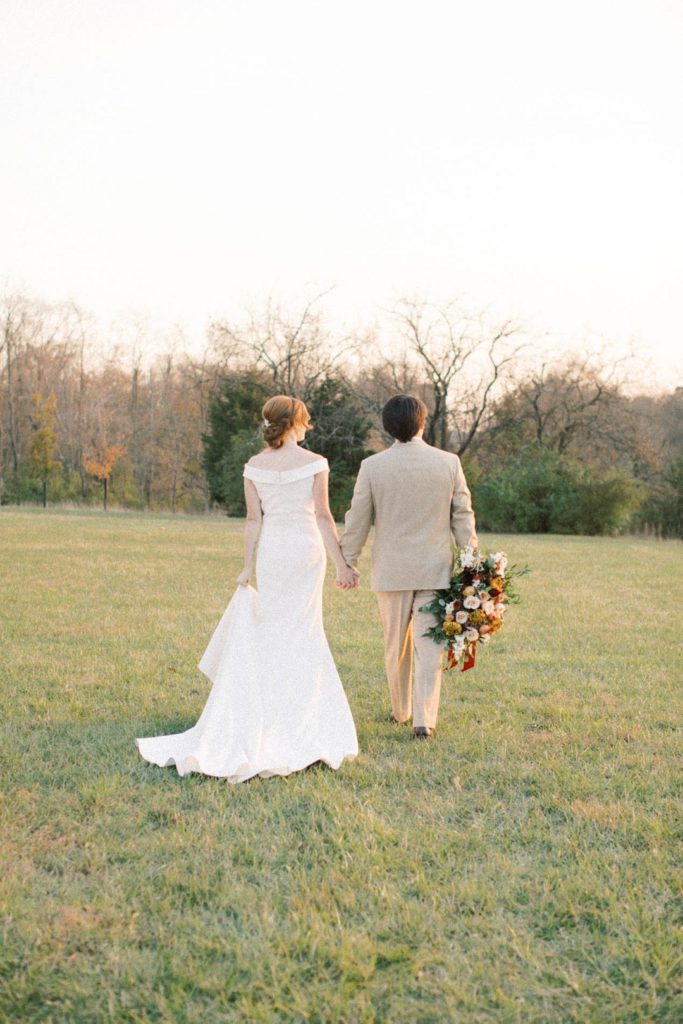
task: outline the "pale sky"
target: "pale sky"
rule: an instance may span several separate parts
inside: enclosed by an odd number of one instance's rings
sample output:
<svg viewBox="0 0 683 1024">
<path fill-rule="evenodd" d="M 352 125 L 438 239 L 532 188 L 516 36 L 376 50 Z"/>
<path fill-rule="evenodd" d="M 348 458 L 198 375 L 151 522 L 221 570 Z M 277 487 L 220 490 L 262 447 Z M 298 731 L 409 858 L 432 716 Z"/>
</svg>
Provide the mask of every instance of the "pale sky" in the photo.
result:
<svg viewBox="0 0 683 1024">
<path fill-rule="evenodd" d="M 181 321 L 196 340 L 211 316 L 231 316 L 273 294 L 291 305 L 316 288 L 335 287 L 327 305 L 334 322 L 366 323 L 403 294 L 419 293 L 441 301 L 456 294 L 549 331 L 554 346 L 602 335 L 618 351 L 632 340 L 658 380 L 671 385 L 683 366 L 683 0 L 323 0 L 0 0 L 0 281 L 52 300 L 73 299 L 103 319 L 144 314 L 159 326 Z"/>
</svg>

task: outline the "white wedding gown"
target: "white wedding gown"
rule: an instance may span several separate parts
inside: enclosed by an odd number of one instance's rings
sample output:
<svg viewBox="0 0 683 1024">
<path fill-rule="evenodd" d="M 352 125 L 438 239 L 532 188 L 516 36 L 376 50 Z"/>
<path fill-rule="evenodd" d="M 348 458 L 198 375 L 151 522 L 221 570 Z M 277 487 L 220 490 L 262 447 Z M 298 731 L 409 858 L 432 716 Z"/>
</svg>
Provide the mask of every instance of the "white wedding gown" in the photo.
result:
<svg viewBox="0 0 683 1024">
<path fill-rule="evenodd" d="M 135 739 L 142 758 L 160 767 L 175 765 L 181 776 L 195 771 L 236 783 L 257 776 L 287 775 L 320 760 L 335 769 L 359 752 L 353 717 L 325 636 L 322 615 L 322 596 L 326 565 L 325 549 L 316 521 L 312 494 L 314 474 L 330 467 L 324 458 L 298 468 L 280 472 L 246 465 L 243 474 L 254 482 L 262 504 L 263 518 L 256 562 L 257 589 L 238 586 L 214 632 L 198 665 L 213 685 L 201 715 L 194 726 L 183 733 Z"/>
</svg>

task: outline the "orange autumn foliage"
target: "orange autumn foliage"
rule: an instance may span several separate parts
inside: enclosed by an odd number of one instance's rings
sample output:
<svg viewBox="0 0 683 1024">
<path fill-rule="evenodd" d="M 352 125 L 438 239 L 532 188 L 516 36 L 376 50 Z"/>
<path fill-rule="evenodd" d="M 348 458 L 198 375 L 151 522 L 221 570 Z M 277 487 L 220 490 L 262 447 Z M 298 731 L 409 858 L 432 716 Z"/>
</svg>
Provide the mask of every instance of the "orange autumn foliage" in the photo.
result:
<svg viewBox="0 0 683 1024">
<path fill-rule="evenodd" d="M 108 480 L 113 468 L 126 452 L 126 448 L 120 445 L 113 444 L 111 445 L 105 445 L 99 450 L 83 458 L 83 466 L 88 473 L 100 481 Z"/>
</svg>

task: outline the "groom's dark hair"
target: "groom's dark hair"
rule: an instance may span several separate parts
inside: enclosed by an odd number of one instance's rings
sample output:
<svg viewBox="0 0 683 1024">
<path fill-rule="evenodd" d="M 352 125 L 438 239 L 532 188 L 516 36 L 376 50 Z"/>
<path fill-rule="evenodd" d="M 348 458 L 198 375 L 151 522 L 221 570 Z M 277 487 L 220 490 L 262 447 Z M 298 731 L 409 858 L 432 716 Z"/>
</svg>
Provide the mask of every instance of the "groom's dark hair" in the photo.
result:
<svg viewBox="0 0 683 1024">
<path fill-rule="evenodd" d="M 428 412 L 427 406 L 422 400 L 411 395 L 400 394 L 393 397 L 386 403 L 382 411 L 382 420 L 385 431 L 397 440 L 404 443 L 409 442 L 425 424 Z"/>
</svg>

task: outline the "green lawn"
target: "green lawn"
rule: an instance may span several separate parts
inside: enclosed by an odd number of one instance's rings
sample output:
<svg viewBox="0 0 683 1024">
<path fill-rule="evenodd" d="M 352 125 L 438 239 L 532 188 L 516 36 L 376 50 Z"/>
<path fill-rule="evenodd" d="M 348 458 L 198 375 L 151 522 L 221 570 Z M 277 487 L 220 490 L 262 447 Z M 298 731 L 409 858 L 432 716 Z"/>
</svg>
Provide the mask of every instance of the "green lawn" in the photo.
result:
<svg viewBox="0 0 683 1024">
<path fill-rule="evenodd" d="M 479 657 L 475 671 L 446 675 L 435 742 L 415 744 L 408 729 L 388 724 L 378 616 L 372 592 L 326 591 L 326 628 L 357 724 L 361 756 L 336 772 L 318 766 L 290 777 L 237 784 L 148 766 L 137 753 L 133 737 L 184 730 L 196 721 L 210 687 L 196 665 L 233 590 L 241 562 L 241 523 L 217 517 L 0 509 L 0 672 L 3 706 L 0 1021 L 83 1022 L 349 1022 L 680 1022 L 683 1018 L 681 987 L 681 905 L 675 869 L 680 852 L 680 620 L 683 547 L 677 542 L 545 536 L 500 536 L 483 539 L 534 570 L 518 584 L 524 603 L 510 611 L 505 629 Z"/>
</svg>

